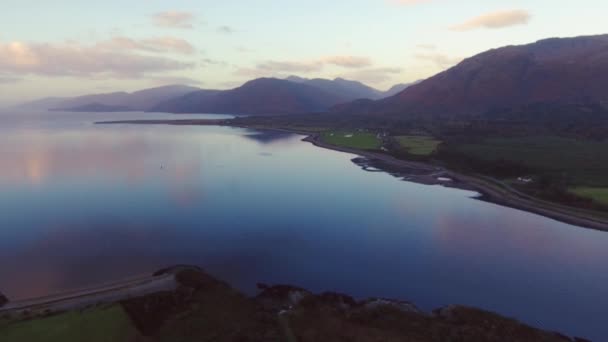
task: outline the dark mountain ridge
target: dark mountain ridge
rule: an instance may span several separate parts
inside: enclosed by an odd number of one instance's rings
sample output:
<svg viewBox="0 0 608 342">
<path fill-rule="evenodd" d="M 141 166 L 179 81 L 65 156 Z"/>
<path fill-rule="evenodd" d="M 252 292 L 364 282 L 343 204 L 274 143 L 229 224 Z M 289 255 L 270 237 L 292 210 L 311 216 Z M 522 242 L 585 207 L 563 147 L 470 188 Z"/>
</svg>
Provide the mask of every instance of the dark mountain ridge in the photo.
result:
<svg viewBox="0 0 608 342">
<path fill-rule="evenodd" d="M 345 113 L 360 113 L 397 115 L 405 117 L 430 117 L 453 118 L 467 116 L 476 116 L 493 112 L 500 112 L 535 104 L 598 104 L 604 107 L 608 106 L 608 35 L 568 38 L 552 38 L 525 45 L 511 46 L 490 50 L 467 59 L 455 66 L 430 78 L 408 88 L 394 96 L 373 103 L 362 108 L 358 108 L 357 104 L 340 106 L 335 110 Z"/>
<path fill-rule="evenodd" d="M 295 114 L 317 112 L 322 112 L 339 103 L 343 102 L 342 98 L 318 88 L 305 84 L 273 78 L 262 78 L 250 81 L 239 87 L 231 90 L 211 92 L 202 90 L 164 102 L 152 109 L 154 111 L 159 111 L 177 113 L 205 113 L 228 114 L 263 115 Z"/>
</svg>

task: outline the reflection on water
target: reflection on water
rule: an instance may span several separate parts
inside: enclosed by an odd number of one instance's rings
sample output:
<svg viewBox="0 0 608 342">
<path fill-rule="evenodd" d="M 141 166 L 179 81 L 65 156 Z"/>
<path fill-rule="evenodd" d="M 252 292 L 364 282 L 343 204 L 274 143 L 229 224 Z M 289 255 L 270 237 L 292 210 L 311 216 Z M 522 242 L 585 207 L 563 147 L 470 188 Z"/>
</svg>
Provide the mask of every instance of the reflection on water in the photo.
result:
<svg viewBox="0 0 608 342">
<path fill-rule="evenodd" d="M 297 284 L 315 290 L 335 290 L 359 296 L 379 296 L 409 299 L 426 309 L 452 303 L 461 303 L 490 309 L 543 327 L 596 338 L 608 335 L 603 319 L 608 302 L 608 275 L 604 261 L 608 259 L 608 234 L 569 226 L 549 219 L 472 199 L 472 192 L 408 183 L 381 172 L 366 173 L 350 161 L 354 156 L 321 149 L 301 141 L 301 136 L 215 127 L 92 125 L 92 121 L 120 119 L 121 113 L 107 113 L 90 116 L 57 113 L 51 118 L 48 113 L 22 116 L 0 115 L 0 189 L 0 290 L 12 298 L 35 296 L 151 271 L 175 263 L 196 263 L 250 293 L 257 282 Z"/>
</svg>

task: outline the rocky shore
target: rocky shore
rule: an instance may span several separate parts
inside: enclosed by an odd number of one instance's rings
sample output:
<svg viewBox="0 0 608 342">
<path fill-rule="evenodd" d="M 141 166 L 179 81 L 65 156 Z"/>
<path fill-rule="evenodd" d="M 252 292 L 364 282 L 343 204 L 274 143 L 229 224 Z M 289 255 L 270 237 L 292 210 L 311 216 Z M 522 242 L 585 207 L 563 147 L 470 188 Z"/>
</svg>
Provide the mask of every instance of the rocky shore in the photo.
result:
<svg viewBox="0 0 608 342">
<path fill-rule="evenodd" d="M 106 340 L 111 336 L 113 341 L 363 341 L 498 341 L 510 341 L 582 342 L 586 339 L 568 337 L 559 333 L 540 330 L 490 312 L 457 305 L 440 308 L 429 313 L 406 301 L 380 298 L 357 300 L 347 295 L 331 292 L 316 294 L 301 288 L 287 285 L 272 286 L 258 283 L 259 295 L 248 297 L 196 267 L 180 266 L 165 269 L 155 273 L 153 277 L 173 277 L 178 285 L 174 290 L 164 290 L 139 296 L 127 296 L 112 302 L 90 304 L 71 312 L 46 310 L 35 315 L 5 311 L 0 317 L 0 340 L 8 342 L 27 340 L 46 341 Z M 61 330 L 49 323 L 53 320 L 61 321 Z M 88 317 L 86 331 L 82 330 L 83 317 Z M 96 315 L 105 315 L 103 319 L 95 320 Z"/>
</svg>

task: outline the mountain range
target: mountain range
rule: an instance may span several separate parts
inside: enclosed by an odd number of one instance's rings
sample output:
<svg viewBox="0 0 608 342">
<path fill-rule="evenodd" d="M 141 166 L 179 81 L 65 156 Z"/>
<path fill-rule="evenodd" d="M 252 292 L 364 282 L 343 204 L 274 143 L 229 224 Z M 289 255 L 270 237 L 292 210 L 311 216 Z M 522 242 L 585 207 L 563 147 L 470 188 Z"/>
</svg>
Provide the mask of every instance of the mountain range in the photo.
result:
<svg viewBox="0 0 608 342">
<path fill-rule="evenodd" d="M 232 90 L 210 90 L 178 85 L 148 89 L 132 93 L 121 92 L 81 96 L 74 98 L 48 98 L 25 104 L 30 107 L 80 111 L 102 111 L 135 110 L 180 113 L 202 113 L 268 115 L 309 113 L 330 111 L 341 114 L 358 114 L 389 115 L 402 118 L 424 118 L 501 117 L 512 116 L 525 117 L 527 112 L 541 113 L 544 118 L 557 111 L 562 117 L 583 115 L 591 110 L 596 116 L 608 111 L 608 35 L 567 38 L 552 38 L 525 45 L 509 46 L 490 50 L 466 59 L 455 66 L 427 79 L 411 84 L 398 84 L 385 93 L 359 82 L 337 78 L 333 80 L 316 78 L 312 79 L 291 76 L 286 79 L 264 78 L 252 80 Z M 561 110 L 559 106 L 568 106 L 568 110 Z"/>
<path fill-rule="evenodd" d="M 64 110 L 65 111 L 91 111 L 95 112 L 116 111 L 147 111 L 164 101 L 198 90 L 200 88 L 182 85 L 169 85 L 132 92 L 134 93 L 120 92 L 87 95 L 69 98 L 46 98 L 22 104 L 18 107 L 33 109 Z"/>
<path fill-rule="evenodd" d="M 27 108 L 71 111 L 80 112 L 151 111 L 177 113 L 207 113 L 261 115 L 269 115 L 323 112 L 338 104 L 350 102 L 359 99 L 381 99 L 388 94 L 368 86 L 360 82 L 337 78 L 333 80 L 317 78 L 313 80 L 290 75 L 287 79 L 265 78 L 256 79 L 230 90 L 213 90 L 177 85 L 167 86 L 143 90 L 132 93 L 121 92 L 87 95 L 71 98 L 46 98 L 21 105 Z M 407 87 L 407 83 L 393 86 L 390 92 Z"/>
<path fill-rule="evenodd" d="M 362 113 L 382 115 L 395 115 L 403 117 L 456 117 L 490 115 L 520 108 L 545 106 L 553 108 L 563 105 L 599 106 L 608 109 L 608 35 L 567 38 L 552 38 L 525 45 L 511 46 L 490 50 L 466 59 L 457 65 L 432 77 L 410 87 L 393 96 L 374 102 L 356 102 L 335 107 L 334 111 L 345 113 Z"/>
</svg>

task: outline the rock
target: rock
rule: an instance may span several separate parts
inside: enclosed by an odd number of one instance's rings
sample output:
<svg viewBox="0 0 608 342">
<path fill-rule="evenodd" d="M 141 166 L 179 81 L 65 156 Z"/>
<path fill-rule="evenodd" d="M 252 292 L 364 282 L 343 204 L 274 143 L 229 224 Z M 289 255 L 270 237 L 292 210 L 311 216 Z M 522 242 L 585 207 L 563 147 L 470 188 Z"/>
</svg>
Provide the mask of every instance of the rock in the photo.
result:
<svg viewBox="0 0 608 342">
<path fill-rule="evenodd" d="M 367 309 L 376 309 L 380 307 L 391 307 L 403 312 L 406 312 L 420 314 L 425 314 L 413 304 L 409 302 L 398 300 L 387 299 L 379 298 L 372 298 L 374 299 L 369 299 L 363 302 L 363 306 Z"/>
<path fill-rule="evenodd" d="M 1 307 L 8 303 L 8 298 L 1 293 L 3 292 L 0 292 L 0 307 Z"/>
</svg>

